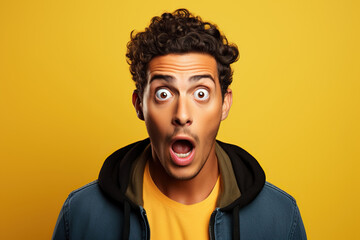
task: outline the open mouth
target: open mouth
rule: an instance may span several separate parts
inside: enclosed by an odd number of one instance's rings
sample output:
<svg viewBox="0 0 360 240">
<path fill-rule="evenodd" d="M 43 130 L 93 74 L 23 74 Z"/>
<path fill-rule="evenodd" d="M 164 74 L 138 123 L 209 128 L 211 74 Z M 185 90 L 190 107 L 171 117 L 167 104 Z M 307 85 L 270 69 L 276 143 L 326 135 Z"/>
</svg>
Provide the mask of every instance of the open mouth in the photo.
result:
<svg viewBox="0 0 360 240">
<path fill-rule="evenodd" d="M 184 139 L 178 139 L 171 145 L 171 149 L 170 153 L 172 157 L 173 162 L 177 165 L 182 166 L 186 166 L 190 164 L 193 161 L 194 157 L 194 148 L 195 148 L 191 141 Z"/>
<path fill-rule="evenodd" d="M 176 155 L 177 156 L 180 158 L 185 158 L 190 155 L 191 152 L 193 148 L 193 146 L 191 142 L 187 140 L 176 140 L 172 145 L 172 149 Z"/>
</svg>

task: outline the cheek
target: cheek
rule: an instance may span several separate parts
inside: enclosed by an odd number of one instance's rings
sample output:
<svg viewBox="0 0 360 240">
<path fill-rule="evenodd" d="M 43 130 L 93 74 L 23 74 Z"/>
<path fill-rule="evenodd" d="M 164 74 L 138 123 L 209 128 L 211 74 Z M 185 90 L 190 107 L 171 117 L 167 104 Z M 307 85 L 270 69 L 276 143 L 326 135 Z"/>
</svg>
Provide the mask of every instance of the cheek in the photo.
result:
<svg viewBox="0 0 360 240">
<path fill-rule="evenodd" d="M 213 106 L 211 106 L 206 109 L 203 111 L 198 111 L 198 123 L 199 123 L 197 127 L 199 130 L 199 134 L 200 134 L 204 137 L 206 142 L 211 142 L 216 137 L 219 127 L 221 120 L 221 109 L 222 108 L 217 105 Z"/>
<path fill-rule="evenodd" d="M 151 138 L 156 138 L 159 136 L 164 135 L 166 134 L 166 130 L 168 127 L 168 122 L 169 122 L 168 118 L 168 114 L 164 114 L 166 113 L 166 109 L 160 109 L 155 107 L 150 104 L 149 104 L 146 111 L 144 116 L 145 118 L 145 123 L 149 134 Z"/>
</svg>

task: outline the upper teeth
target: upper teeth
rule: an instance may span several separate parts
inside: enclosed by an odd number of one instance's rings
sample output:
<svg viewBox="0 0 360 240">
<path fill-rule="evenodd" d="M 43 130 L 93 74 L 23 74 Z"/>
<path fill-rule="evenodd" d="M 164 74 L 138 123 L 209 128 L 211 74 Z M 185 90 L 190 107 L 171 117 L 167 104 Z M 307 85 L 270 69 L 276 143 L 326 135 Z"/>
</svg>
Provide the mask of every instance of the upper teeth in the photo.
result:
<svg viewBox="0 0 360 240">
<path fill-rule="evenodd" d="M 184 158 L 190 155 L 191 151 L 187 152 L 189 153 L 176 153 L 174 154 L 180 158 Z"/>
</svg>

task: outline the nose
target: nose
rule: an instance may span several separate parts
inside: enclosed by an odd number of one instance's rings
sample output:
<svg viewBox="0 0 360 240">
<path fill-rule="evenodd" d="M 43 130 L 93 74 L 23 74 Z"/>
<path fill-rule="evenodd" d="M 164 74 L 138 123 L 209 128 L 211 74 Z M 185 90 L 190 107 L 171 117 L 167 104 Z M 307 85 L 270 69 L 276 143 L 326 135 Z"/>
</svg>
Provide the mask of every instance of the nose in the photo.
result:
<svg viewBox="0 0 360 240">
<path fill-rule="evenodd" d="M 180 96 L 177 101 L 176 104 L 174 111 L 174 114 L 172 120 L 172 124 L 176 126 L 189 126 L 191 125 L 193 121 L 191 115 L 192 115 L 190 110 L 186 96 Z"/>
</svg>

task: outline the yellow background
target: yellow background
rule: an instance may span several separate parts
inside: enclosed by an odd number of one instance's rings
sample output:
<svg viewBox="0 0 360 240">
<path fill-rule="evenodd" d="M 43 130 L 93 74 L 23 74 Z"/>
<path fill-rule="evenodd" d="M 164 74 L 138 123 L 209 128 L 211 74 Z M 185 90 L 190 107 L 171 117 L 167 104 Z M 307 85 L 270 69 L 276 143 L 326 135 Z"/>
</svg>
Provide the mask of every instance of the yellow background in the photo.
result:
<svg viewBox="0 0 360 240">
<path fill-rule="evenodd" d="M 124 56 L 130 31 L 134 29 L 143 30 L 152 16 L 181 7 L 186 7 L 206 20 L 217 23 L 230 40 L 239 46 L 241 58 L 234 66 L 235 71 L 233 84 L 234 102 L 229 118 L 223 122 L 218 138 L 242 146 L 259 160 L 266 172 L 269 181 L 290 193 L 297 199 L 309 239 L 355 239 L 358 231 L 360 211 L 359 176 L 360 92 L 359 1 L 310 0 L 294 1 L 285 0 L 251 1 L 234 0 L 222 1 L 188 0 L 178 1 L 92 1 L 88 0 L 44 1 L 4 1 L 0 2 L 0 149 L 1 169 L 0 239 L 50 239 L 60 208 L 69 192 L 95 179 L 105 158 L 116 149 L 147 136 L 143 122 L 137 119 L 131 103 L 133 85 Z"/>
</svg>

